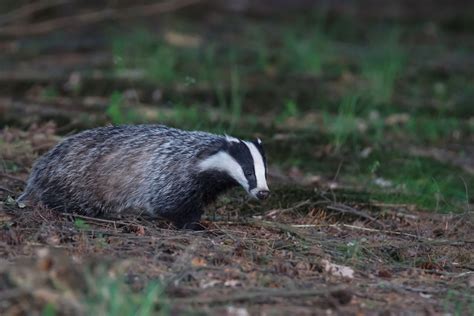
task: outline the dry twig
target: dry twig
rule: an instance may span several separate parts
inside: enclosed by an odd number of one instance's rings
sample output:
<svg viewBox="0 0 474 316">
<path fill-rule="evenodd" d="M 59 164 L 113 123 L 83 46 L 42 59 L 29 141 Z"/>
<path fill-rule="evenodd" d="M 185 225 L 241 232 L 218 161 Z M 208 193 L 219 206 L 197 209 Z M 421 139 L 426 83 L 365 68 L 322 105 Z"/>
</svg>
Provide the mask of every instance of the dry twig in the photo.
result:
<svg viewBox="0 0 474 316">
<path fill-rule="evenodd" d="M 8 26 L 0 28 L 0 35 L 9 36 L 23 36 L 43 34 L 55 30 L 74 27 L 101 22 L 106 20 L 119 19 L 125 19 L 150 16 L 160 14 L 172 12 L 197 3 L 203 0 L 171 0 L 167 1 L 146 5 L 140 5 L 128 8 L 109 8 L 98 11 L 91 12 L 70 16 L 56 18 L 45 21 L 32 24 L 27 24 L 15 26 Z"/>
<path fill-rule="evenodd" d="M 274 216 L 280 214 L 282 214 L 293 211 L 304 206 L 306 206 L 311 204 L 311 201 L 309 200 L 305 200 L 291 207 L 284 209 L 273 209 L 267 212 L 265 216 Z"/>
<path fill-rule="evenodd" d="M 221 304 L 246 301 L 252 302 L 259 301 L 266 301 L 275 298 L 291 298 L 315 296 L 324 297 L 328 297 L 333 293 L 346 290 L 346 287 L 333 287 L 335 288 L 323 289 L 296 290 L 284 289 L 263 289 L 256 291 L 239 291 L 238 293 L 227 295 L 218 295 L 202 297 L 203 296 L 189 298 L 177 299 L 173 300 L 174 303 L 183 304 Z"/>
<path fill-rule="evenodd" d="M 7 188 L 0 186 L 0 190 L 4 191 L 11 194 L 15 194 L 15 192 Z"/>
<path fill-rule="evenodd" d="M 337 227 L 341 226 L 346 227 L 352 229 L 365 231 L 372 232 L 376 232 L 388 234 L 405 236 L 418 239 L 422 239 L 422 238 L 422 237 L 412 234 L 394 231 L 369 228 L 346 224 L 341 224 L 337 225 L 336 224 L 332 225 L 328 225 L 332 227 Z M 424 239 L 429 240 L 433 240 L 430 238 L 423 238 Z"/>
<path fill-rule="evenodd" d="M 365 213 L 348 206 L 343 204 L 338 203 L 336 204 L 328 205 L 326 208 L 329 210 L 331 210 L 339 212 L 343 214 L 348 214 L 356 216 L 370 221 L 376 224 L 380 227 L 384 227 L 385 225 L 384 224 L 373 217 Z"/>
<path fill-rule="evenodd" d="M 42 1 L 38 1 L 30 3 L 19 8 L 9 12 L 1 16 L 0 17 L 0 25 L 17 22 L 19 20 L 24 19 L 42 10 L 50 8 L 64 4 L 70 2 L 70 0 L 46 0 Z"/>
<path fill-rule="evenodd" d="M 9 175 L 9 174 L 4 173 L 0 173 L 0 177 L 6 178 L 10 180 L 16 181 L 24 185 L 27 183 L 23 180 L 17 177 Z"/>
</svg>

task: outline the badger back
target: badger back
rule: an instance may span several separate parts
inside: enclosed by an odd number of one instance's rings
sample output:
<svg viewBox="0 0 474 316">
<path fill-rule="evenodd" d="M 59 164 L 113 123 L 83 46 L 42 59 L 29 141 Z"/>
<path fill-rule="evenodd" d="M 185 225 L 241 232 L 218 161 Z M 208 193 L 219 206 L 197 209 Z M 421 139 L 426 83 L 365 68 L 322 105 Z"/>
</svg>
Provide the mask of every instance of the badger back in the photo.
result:
<svg viewBox="0 0 474 316">
<path fill-rule="evenodd" d="M 129 208 L 152 208 L 146 204 L 157 196 L 175 198 L 185 190 L 185 186 L 196 172 L 196 165 L 199 160 L 217 150 L 224 143 L 224 138 L 204 132 L 188 132 L 157 125 L 140 125 L 99 128 L 86 131 L 67 138 L 39 160 L 34 167 L 24 194 L 32 196 L 53 208 L 59 208 L 63 210 L 102 213 L 114 208 L 114 212 Z"/>
</svg>

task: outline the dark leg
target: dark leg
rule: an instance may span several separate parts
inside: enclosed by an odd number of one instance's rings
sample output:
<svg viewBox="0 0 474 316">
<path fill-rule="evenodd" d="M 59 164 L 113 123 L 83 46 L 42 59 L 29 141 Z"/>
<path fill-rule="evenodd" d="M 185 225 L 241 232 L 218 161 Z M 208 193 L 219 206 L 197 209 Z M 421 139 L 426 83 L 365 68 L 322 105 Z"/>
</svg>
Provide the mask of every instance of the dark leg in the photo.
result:
<svg viewBox="0 0 474 316">
<path fill-rule="evenodd" d="M 200 224 L 200 219 L 203 212 L 201 211 L 194 211 L 194 212 L 186 214 L 186 216 L 184 213 L 181 217 L 172 219 L 173 224 L 179 229 L 195 230 L 196 231 L 206 229 L 201 225 Z"/>
<path fill-rule="evenodd" d="M 185 230 L 200 231 L 205 230 L 205 227 L 203 226 L 198 222 L 190 222 L 192 223 L 187 223 L 182 226 L 181 229 Z"/>
</svg>

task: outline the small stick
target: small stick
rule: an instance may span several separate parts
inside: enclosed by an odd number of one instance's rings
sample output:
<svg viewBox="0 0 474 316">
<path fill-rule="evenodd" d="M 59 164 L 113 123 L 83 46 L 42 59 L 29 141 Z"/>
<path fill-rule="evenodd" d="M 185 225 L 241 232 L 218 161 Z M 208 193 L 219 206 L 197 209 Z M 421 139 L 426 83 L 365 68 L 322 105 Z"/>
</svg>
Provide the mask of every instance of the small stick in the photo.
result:
<svg viewBox="0 0 474 316">
<path fill-rule="evenodd" d="M 474 271 L 466 271 L 468 272 L 463 272 L 458 274 L 452 277 L 456 278 L 465 277 L 463 276 L 474 274 Z"/>
<path fill-rule="evenodd" d="M 116 224 L 119 224 L 127 226 L 137 225 L 124 222 L 122 222 L 111 220 L 104 219 L 75 214 L 73 213 L 61 213 L 62 216 L 67 217 L 72 216 L 76 218 L 79 218 L 88 220 L 98 222 L 113 224 L 115 230 L 116 228 L 117 230 Z"/>
<path fill-rule="evenodd" d="M 214 296 L 185 298 L 181 299 L 174 299 L 172 302 L 182 304 L 219 304 L 243 301 L 258 301 L 265 300 L 277 297 L 284 298 L 304 297 L 313 296 L 328 296 L 332 293 L 347 289 L 344 287 L 336 287 L 328 289 L 319 289 L 301 290 L 279 289 L 276 290 L 272 289 L 267 289 L 256 291 L 243 291 L 235 294 Z"/>
<path fill-rule="evenodd" d="M 348 206 L 343 204 L 331 204 L 333 205 L 329 205 L 325 208 L 332 210 L 340 212 L 344 214 L 349 214 L 357 216 L 361 218 L 369 220 L 375 223 L 380 227 L 384 227 L 384 224 L 379 221 L 371 216 L 365 213 Z"/>
<path fill-rule="evenodd" d="M 359 203 L 359 204 L 367 206 L 385 207 L 388 208 L 408 208 L 415 207 L 415 205 L 414 204 L 392 203 L 388 203 L 373 201 L 368 202 L 370 203 Z"/>
<path fill-rule="evenodd" d="M 107 8 L 102 10 L 83 13 L 71 16 L 64 16 L 32 24 L 5 26 L 0 28 L 0 35 L 13 36 L 20 36 L 37 35 L 50 32 L 55 30 L 74 27 L 91 24 L 113 19 L 122 19 L 144 17 L 156 14 L 170 13 L 182 8 L 201 2 L 203 0 L 171 0 L 167 1 L 144 5 L 139 5 L 127 8 L 123 10 L 118 8 Z"/>
<path fill-rule="evenodd" d="M 0 173 L 0 177 L 6 178 L 12 180 L 19 182 L 25 185 L 26 183 L 25 181 L 21 179 L 14 176 L 12 176 L 8 174 L 4 173 Z"/>
<path fill-rule="evenodd" d="M 251 219 L 248 223 L 254 226 L 259 225 L 267 228 L 274 229 L 291 234 L 304 241 L 306 241 L 311 240 L 311 239 L 304 235 L 296 229 L 290 225 L 287 225 L 283 223 L 268 221 Z"/>
<path fill-rule="evenodd" d="M 12 290 L 8 290 L 0 291 L 0 301 L 5 301 L 11 299 L 17 298 L 20 296 L 27 294 L 27 292 L 23 289 L 10 289 Z"/>
<path fill-rule="evenodd" d="M 67 3 L 70 0 L 47 0 L 43 1 L 39 1 L 33 2 L 0 16 L 0 25 L 1 25 L 17 21 L 17 20 L 24 19 L 30 16 L 39 11 L 49 8 Z"/>
<path fill-rule="evenodd" d="M 430 238 L 425 238 L 412 234 L 394 231 L 384 230 L 369 228 L 362 227 L 346 224 L 342 224 L 338 225 L 332 224 L 331 227 L 336 227 L 341 226 L 353 229 L 366 231 L 373 232 L 382 232 L 382 233 L 398 235 L 410 237 L 419 239 L 434 240 Z"/>
<path fill-rule="evenodd" d="M 281 214 L 292 211 L 304 206 L 312 204 L 310 200 L 305 200 L 291 207 L 284 209 L 276 209 L 270 210 L 266 212 L 266 215 L 267 217 L 270 213 L 272 215 Z"/>
<path fill-rule="evenodd" d="M 8 189 L 4 187 L 0 186 L 0 190 L 13 194 L 15 194 L 15 192 L 10 190 L 11 189 Z"/>
</svg>

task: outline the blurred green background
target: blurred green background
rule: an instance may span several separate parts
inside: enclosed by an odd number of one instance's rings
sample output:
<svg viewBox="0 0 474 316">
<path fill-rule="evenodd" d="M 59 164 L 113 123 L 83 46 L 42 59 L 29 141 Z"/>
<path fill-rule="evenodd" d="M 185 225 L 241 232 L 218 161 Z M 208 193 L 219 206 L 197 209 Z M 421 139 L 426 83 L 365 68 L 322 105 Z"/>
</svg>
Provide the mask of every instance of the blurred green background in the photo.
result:
<svg viewBox="0 0 474 316">
<path fill-rule="evenodd" d="M 6 1 L 0 3 L 0 125 L 27 130 L 33 125 L 54 121 L 55 133 L 63 135 L 106 124 L 162 123 L 185 129 L 198 129 L 244 137 L 262 137 L 268 152 L 271 180 L 312 186 L 318 190 L 335 190 L 340 200 L 405 203 L 436 212 L 464 212 L 472 207 L 474 191 L 474 3 L 467 1 L 343 1 L 200 1 L 194 0 L 144 1 Z M 3 163 L 4 171 L 12 171 L 15 163 Z"/>
</svg>

